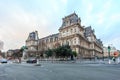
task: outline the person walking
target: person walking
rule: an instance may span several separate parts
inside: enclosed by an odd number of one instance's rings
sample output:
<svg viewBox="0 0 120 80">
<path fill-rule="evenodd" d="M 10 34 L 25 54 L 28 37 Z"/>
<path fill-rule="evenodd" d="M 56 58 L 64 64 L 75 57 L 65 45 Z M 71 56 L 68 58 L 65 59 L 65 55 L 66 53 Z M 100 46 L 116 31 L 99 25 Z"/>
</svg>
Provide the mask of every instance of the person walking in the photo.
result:
<svg viewBox="0 0 120 80">
<path fill-rule="evenodd" d="M 112 59 L 114 62 L 115 64 L 116 61 L 115 57 L 112 58 Z"/>
</svg>

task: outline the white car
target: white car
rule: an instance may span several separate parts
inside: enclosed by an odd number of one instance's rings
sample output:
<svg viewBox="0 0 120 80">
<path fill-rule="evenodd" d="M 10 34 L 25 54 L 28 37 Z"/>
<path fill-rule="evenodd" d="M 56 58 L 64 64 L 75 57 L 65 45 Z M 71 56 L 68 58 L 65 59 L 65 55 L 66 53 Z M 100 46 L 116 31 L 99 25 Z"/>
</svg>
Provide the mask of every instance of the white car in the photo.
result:
<svg viewBox="0 0 120 80">
<path fill-rule="evenodd" d="M 7 59 L 3 58 L 1 60 L 0 58 L 0 63 L 7 63 Z"/>
</svg>

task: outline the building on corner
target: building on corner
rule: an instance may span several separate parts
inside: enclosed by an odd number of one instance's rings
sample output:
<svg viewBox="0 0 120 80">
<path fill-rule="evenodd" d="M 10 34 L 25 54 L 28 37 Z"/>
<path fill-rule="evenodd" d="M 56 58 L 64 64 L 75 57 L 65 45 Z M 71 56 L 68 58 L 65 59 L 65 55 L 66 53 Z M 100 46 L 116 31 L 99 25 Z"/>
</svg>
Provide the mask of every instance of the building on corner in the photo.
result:
<svg viewBox="0 0 120 80">
<path fill-rule="evenodd" d="M 38 37 L 38 33 L 36 31 L 29 34 L 29 36 L 27 40 L 26 41 L 26 46 L 28 47 L 29 53 L 33 54 L 31 55 L 35 54 L 40 53 L 38 54 L 43 54 L 43 53 L 45 50 L 55 48 L 61 45 L 69 44 L 72 50 L 77 52 L 78 56 L 76 57 L 81 58 L 93 58 L 97 57 L 99 58 L 103 57 L 103 45 L 101 40 L 99 38 L 98 40 L 94 32 L 94 31 L 91 26 L 86 27 L 81 25 L 81 20 L 76 13 L 73 13 L 67 16 L 62 19 L 62 24 L 60 28 L 59 29 L 59 33 L 50 35 L 46 37 L 39 39 Z M 34 37 L 33 35 L 32 33 L 34 33 Z M 31 37 L 32 35 L 33 37 L 33 38 Z"/>
</svg>

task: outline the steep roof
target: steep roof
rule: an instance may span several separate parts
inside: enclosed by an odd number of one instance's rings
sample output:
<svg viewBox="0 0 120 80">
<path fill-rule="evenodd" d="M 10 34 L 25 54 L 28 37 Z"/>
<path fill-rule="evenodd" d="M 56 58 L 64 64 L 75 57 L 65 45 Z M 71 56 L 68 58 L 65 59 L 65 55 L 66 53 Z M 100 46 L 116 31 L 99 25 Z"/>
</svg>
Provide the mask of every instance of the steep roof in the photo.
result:
<svg viewBox="0 0 120 80">
<path fill-rule="evenodd" d="M 55 33 L 57 34 L 53 34 L 46 37 L 44 37 L 38 40 L 45 40 L 49 38 L 55 37 L 59 37 L 59 33 Z"/>
<path fill-rule="evenodd" d="M 63 19 L 62 24 L 60 28 L 61 29 L 67 26 L 67 24 L 75 23 L 79 23 L 77 22 L 81 21 L 77 14 L 75 12 L 71 14 L 67 16 L 66 16 L 62 19 L 62 21 Z"/>
</svg>

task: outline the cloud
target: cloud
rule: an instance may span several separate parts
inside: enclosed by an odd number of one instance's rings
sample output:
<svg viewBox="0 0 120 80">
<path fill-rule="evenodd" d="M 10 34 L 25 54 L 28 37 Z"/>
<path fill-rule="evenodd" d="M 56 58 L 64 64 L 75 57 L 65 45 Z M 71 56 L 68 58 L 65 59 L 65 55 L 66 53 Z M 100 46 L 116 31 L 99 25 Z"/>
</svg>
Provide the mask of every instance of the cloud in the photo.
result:
<svg viewBox="0 0 120 80">
<path fill-rule="evenodd" d="M 113 14 L 111 17 L 111 20 L 116 21 L 120 20 L 120 14 L 118 12 L 117 14 Z"/>
<path fill-rule="evenodd" d="M 3 42 L 4 40 L 4 45 L 5 43 L 4 48 L 5 50 L 10 49 L 19 48 L 24 45 L 26 39 L 27 39 L 29 32 L 31 32 L 37 30 L 41 33 L 38 33 L 42 36 L 41 37 L 46 35 L 50 33 L 47 32 L 49 31 L 48 26 L 50 26 L 50 20 L 49 22 L 46 16 L 45 18 L 45 16 L 41 14 L 37 15 L 35 15 L 31 13 L 27 12 L 22 8 L 18 5 L 11 5 L 11 6 L 9 9 L 5 9 L 7 8 L 9 6 L 4 6 L 4 8 L 5 10 L 3 11 L 7 14 L 4 15 L 4 18 L 0 18 L 0 35 L 1 33 L 0 38 Z M 5 12 L 9 12 L 10 13 L 7 13 Z"/>
<path fill-rule="evenodd" d="M 84 8 L 83 11 L 85 12 L 83 16 L 82 14 L 82 25 L 88 26 L 91 25 L 94 30 L 95 28 L 95 32 L 97 37 L 102 39 L 102 40 L 105 45 L 107 44 L 107 45 L 112 43 L 115 46 L 120 49 L 119 44 L 117 43 L 119 39 L 118 37 L 120 37 L 115 35 L 119 35 L 119 31 L 118 31 L 120 28 L 119 29 L 120 24 L 119 23 L 120 19 L 120 15 L 119 15 L 120 13 L 117 9 L 116 11 L 116 6 L 118 6 L 114 4 L 116 4 L 113 0 L 109 0 L 105 1 L 103 0 L 95 2 L 94 0 L 88 1 L 90 0 L 82 0 L 82 6 L 83 4 L 82 8 Z"/>
<path fill-rule="evenodd" d="M 68 1 L 69 0 L 61 0 L 62 3 L 66 5 Z"/>
<path fill-rule="evenodd" d="M 120 37 L 115 37 L 117 38 L 114 38 L 105 42 L 104 45 L 107 46 L 111 44 L 117 48 L 118 49 L 120 49 L 120 45 L 117 43 L 120 43 Z"/>
<path fill-rule="evenodd" d="M 120 13 L 118 9 L 119 6 L 116 5 L 116 3 L 119 4 L 113 0 L 101 0 L 97 1 L 93 0 L 83 0 L 79 1 L 69 0 L 71 1 L 65 0 L 58 0 L 60 1 L 52 0 L 46 0 L 40 1 L 42 0 L 26 1 L 18 1 L 12 0 L 7 2 L 5 1 L 0 1 L 0 40 L 2 40 L 3 41 L 5 45 L 4 49 L 6 50 L 10 48 L 18 48 L 25 44 L 25 40 L 27 39 L 29 32 L 31 32 L 37 30 L 38 30 L 39 36 L 41 38 L 58 32 L 58 29 L 61 25 L 62 20 L 61 20 L 63 17 L 68 15 L 74 12 L 75 11 L 81 19 L 82 21 L 82 25 L 88 26 L 91 25 L 94 30 L 95 28 L 96 35 L 97 37 L 102 38 L 103 42 L 107 42 L 109 45 L 110 42 L 114 42 L 114 41 L 118 40 L 118 36 L 114 36 L 118 34 L 119 30 Z M 112 34 L 112 36 L 111 40 L 110 38 Z M 117 39 L 115 40 L 114 40 L 112 38 Z M 109 40 L 109 44 L 108 42 L 107 41 Z M 117 46 L 119 45 L 114 44 Z"/>
</svg>

